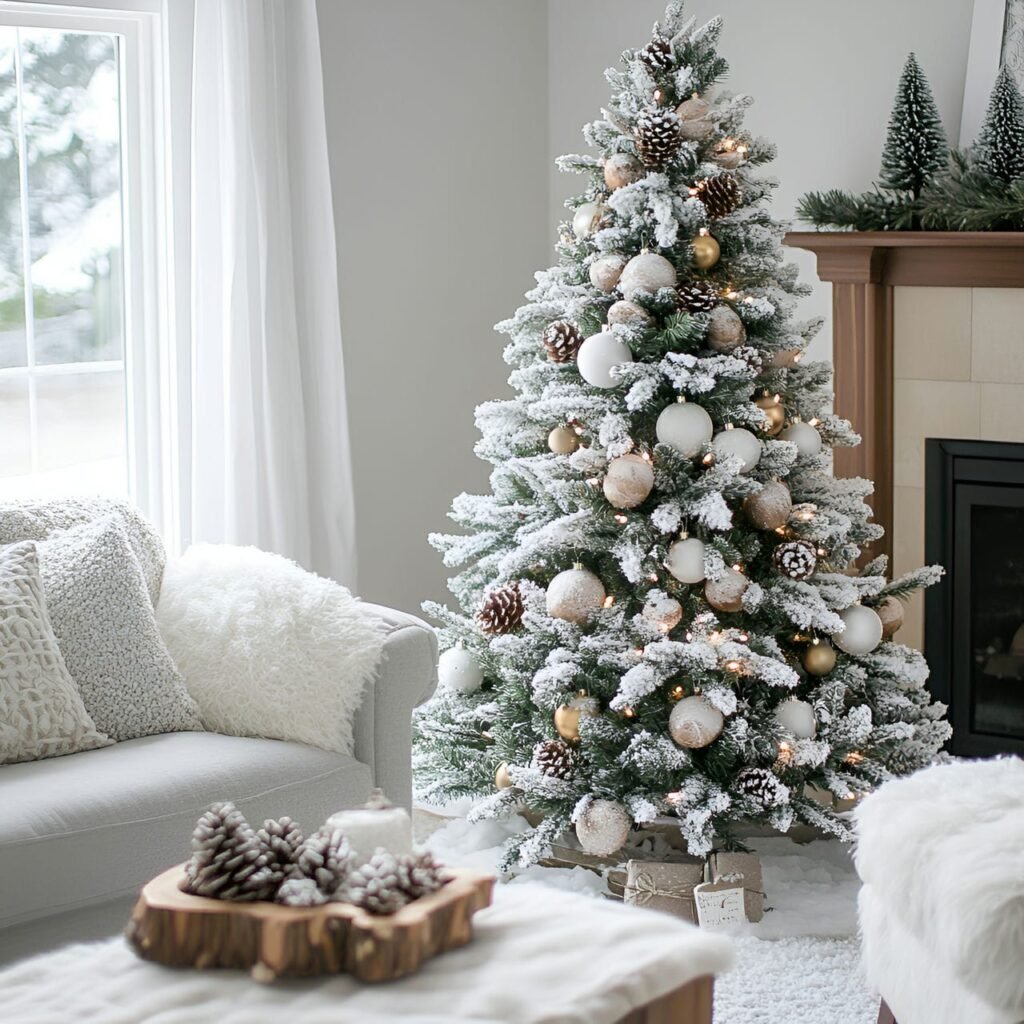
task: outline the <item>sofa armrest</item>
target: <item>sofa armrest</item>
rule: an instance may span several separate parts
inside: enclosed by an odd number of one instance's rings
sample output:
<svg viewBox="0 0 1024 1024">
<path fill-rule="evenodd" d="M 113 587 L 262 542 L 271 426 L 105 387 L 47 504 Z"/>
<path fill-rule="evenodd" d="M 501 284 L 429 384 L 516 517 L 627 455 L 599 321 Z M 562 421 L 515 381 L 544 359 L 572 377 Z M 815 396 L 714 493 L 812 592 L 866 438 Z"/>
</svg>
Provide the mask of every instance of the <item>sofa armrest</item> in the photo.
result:
<svg viewBox="0 0 1024 1024">
<path fill-rule="evenodd" d="M 436 688 L 438 646 L 435 631 L 426 622 L 412 615 L 382 606 L 365 603 L 361 606 L 387 625 L 387 634 L 378 671 L 365 696 L 354 722 L 354 757 L 371 767 L 375 785 L 383 789 L 394 803 L 410 807 L 412 798 L 411 755 L 413 709 L 430 697 Z"/>
</svg>

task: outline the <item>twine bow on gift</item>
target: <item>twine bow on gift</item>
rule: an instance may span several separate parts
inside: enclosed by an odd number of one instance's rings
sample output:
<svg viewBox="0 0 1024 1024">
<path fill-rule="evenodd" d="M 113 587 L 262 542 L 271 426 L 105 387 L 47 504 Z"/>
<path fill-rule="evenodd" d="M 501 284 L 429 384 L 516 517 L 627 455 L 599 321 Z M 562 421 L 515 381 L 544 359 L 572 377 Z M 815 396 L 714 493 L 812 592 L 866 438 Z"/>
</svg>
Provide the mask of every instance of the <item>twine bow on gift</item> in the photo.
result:
<svg viewBox="0 0 1024 1024">
<path fill-rule="evenodd" d="M 634 879 L 627 883 L 624 894 L 626 899 L 638 906 L 644 906 L 655 898 L 663 898 L 681 900 L 692 902 L 693 898 L 693 883 L 689 883 L 679 887 L 670 886 L 665 888 L 659 888 L 652 875 L 648 872 L 640 872 Z"/>
</svg>

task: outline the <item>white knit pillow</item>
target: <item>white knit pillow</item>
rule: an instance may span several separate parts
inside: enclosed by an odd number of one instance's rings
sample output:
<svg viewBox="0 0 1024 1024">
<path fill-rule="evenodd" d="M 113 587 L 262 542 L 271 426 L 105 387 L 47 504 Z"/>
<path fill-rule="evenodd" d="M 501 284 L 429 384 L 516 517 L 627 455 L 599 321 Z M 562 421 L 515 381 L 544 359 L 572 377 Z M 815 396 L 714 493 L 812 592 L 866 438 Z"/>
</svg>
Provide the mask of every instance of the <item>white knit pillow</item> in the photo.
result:
<svg viewBox="0 0 1024 1024">
<path fill-rule="evenodd" d="M 221 545 L 198 545 L 167 565 L 157 612 L 161 632 L 199 708 L 205 727 L 218 733 L 298 741 L 348 755 L 353 749 L 353 719 L 380 660 L 387 624 L 366 611 L 345 587 L 307 572 L 288 559 L 254 549 Z"/>
<path fill-rule="evenodd" d="M 96 729 L 84 706 L 65 665 L 46 610 L 35 544 L 30 541 L 0 548 L 0 764 L 40 759 L 107 746 L 111 741 Z"/>
<path fill-rule="evenodd" d="M 159 634 L 144 575 L 119 516 L 110 515 L 55 534 L 37 544 L 44 590 L 54 630 L 66 663 L 87 708 L 98 727 L 118 741 L 154 734 L 202 729 L 197 710 Z"/>
</svg>

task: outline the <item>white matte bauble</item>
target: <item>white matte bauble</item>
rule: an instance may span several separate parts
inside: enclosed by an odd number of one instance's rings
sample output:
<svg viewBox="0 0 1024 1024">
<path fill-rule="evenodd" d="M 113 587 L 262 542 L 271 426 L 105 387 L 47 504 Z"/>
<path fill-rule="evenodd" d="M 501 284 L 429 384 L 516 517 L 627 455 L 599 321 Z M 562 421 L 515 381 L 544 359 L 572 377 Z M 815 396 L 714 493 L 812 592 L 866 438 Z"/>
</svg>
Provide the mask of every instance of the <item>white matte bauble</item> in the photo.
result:
<svg viewBox="0 0 1024 1024">
<path fill-rule="evenodd" d="M 606 159 L 603 168 L 604 179 L 607 186 L 610 190 L 614 190 L 637 181 L 645 175 L 646 171 L 640 160 L 628 153 L 616 153 Z"/>
<path fill-rule="evenodd" d="M 816 732 L 816 722 L 813 707 L 805 701 L 794 699 L 783 701 L 776 709 L 774 715 L 780 727 L 788 734 L 797 739 L 809 739 L 814 737 Z"/>
<path fill-rule="evenodd" d="M 615 801 L 599 799 L 591 801 L 580 815 L 575 824 L 577 837 L 584 851 L 595 856 L 610 856 L 622 848 L 628 837 L 633 823 L 630 815 L 623 805 Z"/>
<path fill-rule="evenodd" d="M 779 440 L 788 441 L 795 444 L 800 455 L 806 457 L 815 456 L 820 453 L 822 446 L 821 436 L 814 427 L 804 421 L 795 421 L 778 435 Z"/>
<path fill-rule="evenodd" d="M 705 547 L 702 541 L 697 538 L 687 537 L 676 541 L 669 548 L 666 561 L 666 567 L 673 577 L 683 583 L 694 584 L 702 582 L 705 578 Z"/>
<path fill-rule="evenodd" d="M 746 340 L 746 330 L 740 317 L 729 305 L 721 304 L 712 309 L 709 314 L 708 341 L 710 347 L 717 352 L 725 354 L 731 353 Z"/>
<path fill-rule="evenodd" d="M 648 596 L 641 613 L 644 620 L 662 632 L 667 634 L 681 622 L 683 615 L 683 608 L 679 601 L 660 591 Z"/>
<path fill-rule="evenodd" d="M 718 738 L 724 727 L 724 716 L 702 696 L 694 695 L 683 699 L 673 707 L 669 720 L 669 732 L 673 740 L 680 746 L 691 749 L 704 748 Z"/>
<path fill-rule="evenodd" d="M 618 509 L 631 509 L 643 503 L 650 494 L 654 485 L 654 471 L 649 461 L 635 454 L 625 454 L 610 461 L 603 483 L 604 494 L 610 505 Z"/>
<path fill-rule="evenodd" d="M 650 326 L 654 321 L 653 316 L 642 307 L 628 300 L 619 300 L 610 307 L 607 314 L 608 325 L 620 325 L 634 327 L 643 327 Z"/>
<path fill-rule="evenodd" d="M 871 608 L 861 605 L 854 605 L 838 613 L 846 626 L 843 630 L 832 635 L 833 642 L 843 651 L 852 655 L 866 655 L 875 649 L 882 640 L 883 632 L 883 623 L 877 613 Z"/>
<path fill-rule="evenodd" d="M 616 287 L 626 263 L 625 257 L 616 254 L 601 257 L 590 264 L 589 275 L 592 284 L 605 294 L 612 292 Z"/>
<path fill-rule="evenodd" d="M 601 609 L 607 596 L 604 585 L 596 575 L 580 566 L 576 566 L 572 569 L 561 572 L 552 579 L 546 591 L 546 611 L 551 617 L 581 625 L 595 612 Z"/>
<path fill-rule="evenodd" d="M 475 656 L 463 647 L 457 646 L 449 649 L 441 654 L 438 663 L 438 684 L 444 689 L 468 694 L 479 690 L 484 678 L 483 669 Z"/>
<path fill-rule="evenodd" d="M 659 254 L 647 252 L 633 257 L 626 265 L 619 280 L 619 289 L 628 301 L 641 292 L 655 294 L 659 289 L 676 287 L 677 275 L 675 268 L 671 262 Z"/>
<path fill-rule="evenodd" d="M 743 428 L 724 429 L 715 435 L 712 442 L 712 449 L 719 458 L 730 456 L 738 456 L 742 461 L 740 472 L 744 474 L 751 472 L 757 465 L 760 459 L 762 450 L 761 443 L 751 432 Z"/>
<path fill-rule="evenodd" d="M 633 362 L 633 356 L 628 346 L 611 331 L 605 331 L 585 339 L 580 348 L 576 360 L 578 371 L 585 381 L 593 386 L 605 389 L 616 387 L 619 383 L 611 374 L 611 369 L 616 366 Z"/>
<path fill-rule="evenodd" d="M 702 406 L 688 402 L 678 402 L 662 410 L 656 423 L 656 436 L 659 443 L 667 444 L 683 456 L 689 458 L 697 455 L 713 437 L 713 424 L 709 415 Z"/>
<path fill-rule="evenodd" d="M 602 220 L 609 210 L 602 204 L 594 202 L 586 202 L 576 209 L 572 223 L 573 232 L 578 240 L 582 240 L 590 235 L 598 229 Z"/>
</svg>

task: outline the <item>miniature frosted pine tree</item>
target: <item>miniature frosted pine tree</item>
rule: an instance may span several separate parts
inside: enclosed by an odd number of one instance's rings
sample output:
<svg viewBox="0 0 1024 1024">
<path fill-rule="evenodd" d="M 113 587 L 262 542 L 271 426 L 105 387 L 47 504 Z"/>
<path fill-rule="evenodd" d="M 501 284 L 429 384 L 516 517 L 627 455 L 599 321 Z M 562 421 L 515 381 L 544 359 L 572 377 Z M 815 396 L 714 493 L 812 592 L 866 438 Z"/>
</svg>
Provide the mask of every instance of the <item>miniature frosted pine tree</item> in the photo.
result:
<svg viewBox="0 0 1024 1024">
<path fill-rule="evenodd" d="M 1005 65 L 999 73 L 991 96 L 982 128 L 975 145 L 975 157 L 977 168 L 1007 184 L 1024 176 L 1024 101 L 1009 69 Z"/>
<path fill-rule="evenodd" d="M 479 455 L 492 463 L 491 494 L 456 498 L 451 516 L 464 532 L 431 537 L 449 565 L 464 567 L 450 582 L 462 611 L 424 605 L 441 624 L 441 688 L 416 717 L 415 769 L 419 794 L 430 801 L 475 796 L 473 819 L 501 817 L 527 805 L 543 816 L 540 826 L 509 841 L 505 865 L 530 864 L 572 826 L 585 849 L 609 854 L 622 846 L 631 828 L 665 815 L 676 821 L 692 854 L 705 854 L 716 841 L 737 846 L 739 822 L 757 821 L 784 832 L 800 821 L 848 838 L 845 820 L 804 790 L 811 785 L 843 799 L 930 762 L 950 732 L 924 687 L 928 669 L 920 653 L 890 639 L 902 619 L 900 598 L 938 578 L 941 569 L 922 569 L 889 583 L 883 557 L 854 570 L 863 545 L 881 536 L 865 501 L 871 482 L 831 476 L 829 448 L 859 443 L 851 425 L 829 413 L 830 367 L 800 358 L 821 321 L 794 322 L 795 298 L 807 293 L 783 258 L 780 225 L 765 208 L 771 185 L 760 172 L 774 148 L 742 130 L 747 97 L 710 93 L 728 68 L 716 51 L 720 21 L 696 28 L 673 2 L 649 46 L 623 54 L 623 67 L 607 72 L 613 98 L 583 134 L 596 155 L 562 157 L 560 167 L 587 175 L 586 191 L 569 202 L 572 223 L 562 225 L 558 265 L 542 272 L 515 317 L 501 324 L 515 397 L 478 407 Z"/>
</svg>

